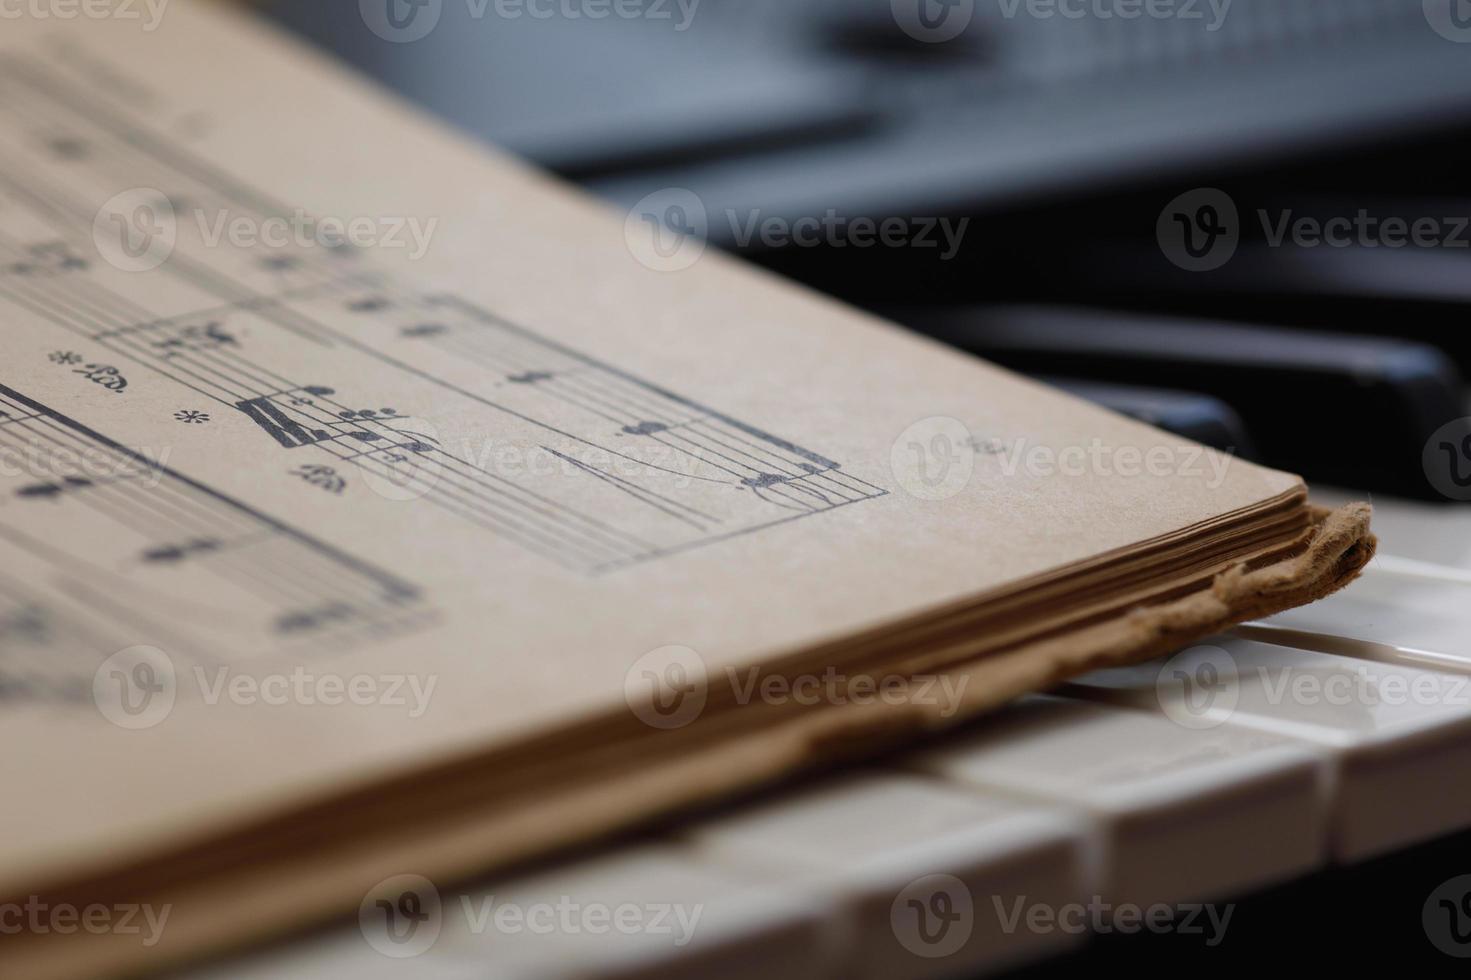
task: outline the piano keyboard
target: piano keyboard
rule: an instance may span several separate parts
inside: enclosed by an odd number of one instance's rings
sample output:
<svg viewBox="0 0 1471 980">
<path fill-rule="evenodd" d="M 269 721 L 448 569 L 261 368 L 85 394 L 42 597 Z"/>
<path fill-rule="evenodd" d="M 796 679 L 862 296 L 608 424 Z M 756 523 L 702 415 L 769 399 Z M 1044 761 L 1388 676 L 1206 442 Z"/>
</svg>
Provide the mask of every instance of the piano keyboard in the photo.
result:
<svg viewBox="0 0 1471 980">
<path fill-rule="evenodd" d="M 367 899 L 360 923 L 197 975 L 222 980 L 264 977 L 978 977 L 1088 949 L 1087 968 L 1099 969 L 1099 937 L 1127 932 L 1126 910 L 1162 906 L 1192 952 L 1229 950 L 1249 925 L 1231 923 L 1226 903 L 1247 894 L 1309 953 L 1344 950 L 1393 928 L 1441 969 L 1471 952 L 1471 898 L 1396 881 L 1375 912 L 1352 915 L 1385 855 L 1435 852 L 1435 882 L 1471 872 L 1458 832 L 1471 825 L 1471 512 L 1448 507 L 1425 456 L 1442 424 L 1466 414 L 1465 257 L 1456 248 L 1272 248 L 1245 223 L 1235 258 L 1209 275 L 1174 268 L 1156 237 L 1161 208 L 1183 190 L 1222 186 L 1245 217 L 1261 208 L 1334 218 L 1359 211 L 1452 219 L 1467 212 L 1467 51 L 1446 39 L 1458 0 L 1239 0 L 1220 32 L 1186 22 L 1008 18 L 997 5 L 976 3 L 966 31 L 951 44 L 921 44 L 898 29 L 896 0 L 708 0 L 691 24 L 596 25 L 576 19 L 461 21 L 414 45 L 387 45 L 325 5 L 272 3 L 276 16 L 416 101 L 626 207 L 661 188 L 690 188 L 708 210 L 716 244 L 735 244 L 731 218 L 972 216 L 973 230 L 952 262 L 918 248 L 742 248 L 775 271 L 1172 431 L 1328 482 L 1435 501 L 1378 500 L 1382 556 L 1351 591 L 1141 668 L 1097 675 L 1016 705 L 938 743 L 600 853 L 463 892 L 415 893 L 408 878 Z M 1246 942 L 1240 963 L 1254 969 L 1263 947 Z M 1138 973 L 1137 946 L 1115 965 Z M 623 932 L 596 916 L 629 915 Z M 699 919 L 681 933 L 677 911 Z"/>
<path fill-rule="evenodd" d="M 1052 695 L 1029 698 L 957 734 L 871 765 L 541 870 L 456 891 L 407 876 L 366 899 L 359 922 L 189 975 L 194 980 L 374 978 L 748 978 L 927 978 L 987 976 L 1075 950 L 1091 935 L 1143 928 L 1133 917 L 1158 914 L 1161 929 L 1198 932 L 1201 944 L 1229 944 L 1231 901 L 1276 885 L 1363 862 L 1470 828 L 1471 825 L 1471 514 L 1394 501 L 1378 503 L 1383 552 L 1362 582 L 1341 595 L 1147 665 L 1092 674 Z M 1394 895 L 1417 922 L 1424 895 Z M 1431 942 L 1458 945 L 1455 931 L 1427 938 L 1423 953 L 1439 957 Z"/>
</svg>

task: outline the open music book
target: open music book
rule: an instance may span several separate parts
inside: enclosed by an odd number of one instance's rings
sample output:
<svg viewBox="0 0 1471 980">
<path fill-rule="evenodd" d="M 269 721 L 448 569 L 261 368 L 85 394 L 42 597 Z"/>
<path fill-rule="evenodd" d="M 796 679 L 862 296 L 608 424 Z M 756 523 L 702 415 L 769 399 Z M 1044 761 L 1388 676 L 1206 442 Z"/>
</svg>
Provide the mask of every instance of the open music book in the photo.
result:
<svg viewBox="0 0 1471 980">
<path fill-rule="evenodd" d="M 239 14 L 177 3 L 155 24 L 123 17 L 8 21 L 0 41 L 0 665 L 1 903 L 168 910 L 158 930 L 30 928 L 0 941 L 0 974 L 37 978 L 128 974 L 353 912 L 380 882 L 408 872 L 448 883 L 958 721 L 1097 665 L 1152 657 L 1240 621 L 1314 599 L 1349 582 L 1373 552 L 1366 507 L 1328 515 L 1311 507 L 1301 480 L 1186 443 L 898 330 L 717 254 L 680 232 L 698 204 L 676 191 L 624 216 L 443 128 Z"/>
</svg>

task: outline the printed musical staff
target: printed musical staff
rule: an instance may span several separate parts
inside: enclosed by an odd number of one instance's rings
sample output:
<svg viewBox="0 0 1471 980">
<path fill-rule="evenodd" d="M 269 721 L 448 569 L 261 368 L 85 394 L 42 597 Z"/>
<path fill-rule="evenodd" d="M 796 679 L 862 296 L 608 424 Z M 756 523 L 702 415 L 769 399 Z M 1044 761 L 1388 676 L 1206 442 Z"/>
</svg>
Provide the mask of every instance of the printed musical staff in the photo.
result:
<svg viewBox="0 0 1471 980">
<path fill-rule="evenodd" d="M 4 580 L 0 578 L 0 691 L 7 682 L 6 646 L 35 641 L 37 629 L 79 618 L 59 612 L 59 607 L 88 596 L 82 616 L 112 621 L 118 627 L 110 644 L 103 638 L 88 648 L 115 653 L 123 636 L 169 637 L 173 655 L 218 662 L 285 655 L 295 644 L 332 652 L 423 625 L 427 612 L 418 589 L 284 523 L 260 513 L 131 449 L 7 386 L 0 383 L 0 454 L 24 464 L 0 472 L 0 549 L 42 571 L 6 613 Z M 121 620 L 147 620 L 141 629 L 124 630 Z M 48 588 L 56 593 L 49 602 L 33 595 Z"/>
<path fill-rule="evenodd" d="M 505 319 L 457 295 L 431 294 L 372 266 L 358 249 L 209 241 L 208 230 L 222 216 L 259 222 L 296 211 L 246 186 L 122 114 L 103 112 L 41 65 L 14 59 L 0 64 L 0 114 L 39 136 L 34 145 L 0 149 L 0 195 L 34 237 L 0 228 L 0 268 L 24 268 L 24 273 L 0 277 L 0 308 L 55 330 L 57 350 L 101 348 L 116 365 L 139 365 L 212 405 L 181 403 L 182 422 L 244 416 L 259 434 L 262 470 L 300 478 L 305 466 L 332 470 L 327 486 L 348 505 L 363 486 L 428 505 L 581 574 L 607 572 L 884 496 L 887 491 L 848 472 L 838 462 Z M 167 261 L 143 275 L 121 276 L 85 258 L 100 205 L 127 187 L 157 188 L 174 212 L 173 247 Z M 58 139 L 76 140 L 88 149 L 59 169 L 46 151 Z M 272 451 L 307 459 L 282 467 L 269 460 Z"/>
</svg>

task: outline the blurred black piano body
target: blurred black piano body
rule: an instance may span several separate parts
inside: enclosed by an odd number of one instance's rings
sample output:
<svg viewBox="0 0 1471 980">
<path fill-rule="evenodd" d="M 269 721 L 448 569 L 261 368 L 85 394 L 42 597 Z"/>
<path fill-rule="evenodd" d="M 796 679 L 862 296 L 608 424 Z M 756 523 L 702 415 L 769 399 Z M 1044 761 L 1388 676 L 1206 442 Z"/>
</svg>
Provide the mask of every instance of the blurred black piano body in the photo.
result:
<svg viewBox="0 0 1471 980">
<path fill-rule="evenodd" d="M 1460 373 L 1471 360 L 1463 318 L 1471 303 L 1471 193 L 1464 185 L 1471 98 L 1471 14 L 1456 0 L 1182 0 L 1154 5 L 1044 0 L 627 0 L 600 18 L 569 16 L 550 0 L 431 1 L 434 30 L 406 44 L 370 32 L 352 4 L 281 4 L 280 18 L 428 108 L 629 208 L 668 188 L 690 189 L 704 207 L 700 232 L 786 274 L 999 362 L 1068 383 L 1116 408 L 1324 482 L 1427 499 L 1445 498 L 1425 472 L 1427 440 L 1467 411 Z M 861 239 L 864 221 L 903 220 L 912 240 L 937 219 L 970 218 L 956 252 Z M 1172 262 L 1166 226 L 1224 236 L 1230 260 L 1205 271 Z M 816 247 L 800 247 L 753 230 L 827 217 L 829 229 Z"/>
<path fill-rule="evenodd" d="M 690 216 L 661 204 L 672 189 L 703 208 L 699 232 L 765 266 L 963 348 L 1175 431 L 1351 491 L 1439 501 L 1449 512 L 1471 497 L 1471 416 L 1463 374 L 1471 364 L 1471 187 L 1471 3 L 1455 0 L 1187 0 L 1150 6 L 1170 16 L 1099 16 L 1143 4 L 1081 0 L 626 0 L 643 16 L 570 17 L 552 0 L 425 0 L 438 27 L 413 43 L 394 43 L 370 32 L 352 2 L 279 4 L 278 18 L 434 112 L 656 221 Z M 1366 896 L 1421 893 L 1465 865 L 1466 835 L 1410 855 L 1321 877 L 1256 901 L 1281 923 L 1211 960 L 1223 973 L 1255 964 L 1273 944 L 1370 929 L 1423 942 L 1418 924 L 1373 920 Z M 1086 966 L 1172 963 L 1168 946 L 1121 942 L 1093 952 Z M 969 219 L 957 248 L 913 247 L 924 229 Z M 1325 966 L 1354 960 L 1347 941 L 1323 953 Z M 874 230 L 892 218 L 905 232 L 886 245 Z M 817 242 L 790 241 L 803 218 Z"/>
</svg>

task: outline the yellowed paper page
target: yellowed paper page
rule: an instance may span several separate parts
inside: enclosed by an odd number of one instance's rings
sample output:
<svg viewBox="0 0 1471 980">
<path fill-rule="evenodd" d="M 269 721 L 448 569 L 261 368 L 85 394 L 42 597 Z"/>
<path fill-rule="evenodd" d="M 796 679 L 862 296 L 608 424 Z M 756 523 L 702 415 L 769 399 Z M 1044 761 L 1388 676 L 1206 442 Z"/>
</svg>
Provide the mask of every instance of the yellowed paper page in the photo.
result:
<svg viewBox="0 0 1471 980">
<path fill-rule="evenodd" d="M 709 672 L 770 663 L 970 603 L 1081 564 L 1164 547 L 1248 513 L 1299 506 L 1299 480 L 1202 449 L 936 346 L 711 252 L 685 264 L 641 214 L 622 215 L 447 131 L 241 17 L 175 1 L 154 31 L 128 20 L 11 21 L 0 38 L 0 505 L 0 741 L 26 749 L 1 755 L 0 893 L 115 863 L 395 774 L 595 719 L 630 716 L 630 692 L 691 650 Z"/>
</svg>

